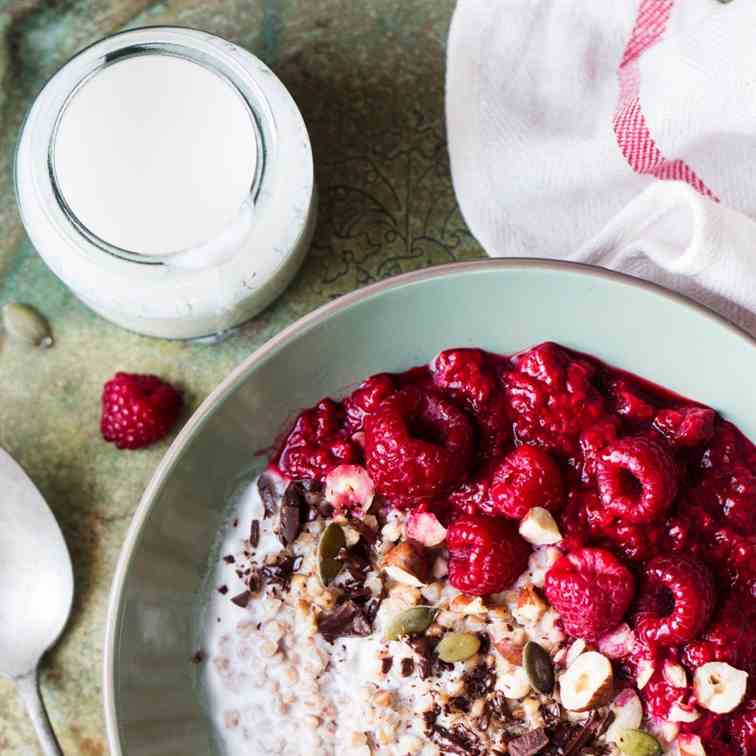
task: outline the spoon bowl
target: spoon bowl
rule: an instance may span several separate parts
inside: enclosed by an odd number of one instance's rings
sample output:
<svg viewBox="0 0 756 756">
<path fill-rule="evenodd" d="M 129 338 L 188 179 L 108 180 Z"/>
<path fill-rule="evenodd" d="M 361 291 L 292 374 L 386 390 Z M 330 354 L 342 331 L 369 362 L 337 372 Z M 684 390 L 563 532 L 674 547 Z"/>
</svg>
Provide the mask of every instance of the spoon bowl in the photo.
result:
<svg viewBox="0 0 756 756">
<path fill-rule="evenodd" d="M 69 618 L 73 597 L 73 572 L 69 553 L 56 520 L 39 491 L 20 466 L 0 448 L 0 675 L 13 679 L 32 719 L 46 754 L 60 754 L 37 691 L 37 670 L 41 657 L 57 641 Z"/>
</svg>

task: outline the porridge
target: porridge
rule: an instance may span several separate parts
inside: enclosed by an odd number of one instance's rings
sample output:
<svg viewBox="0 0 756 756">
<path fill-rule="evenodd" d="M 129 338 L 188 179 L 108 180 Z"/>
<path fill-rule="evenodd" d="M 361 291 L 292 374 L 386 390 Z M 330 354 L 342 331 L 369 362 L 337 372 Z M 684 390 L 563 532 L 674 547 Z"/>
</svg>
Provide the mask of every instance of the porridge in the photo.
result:
<svg viewBox="0 0 756 756">
<path fill-rule="evenodd" d="M 195 660 L 222 751 L 232 754 L 454 754 L 683 756 L 744 756 L 756 752 L 756 456 L 749 440 L 712 410 L 580 354 L 546 343 L 509 358 L 468 348 L 444 351 L 431 363 L 399 375 L 374 375 L 341 401 L 326 399 L 300 414 L 266 469 L 241 495 L 224 530 Z"/>
</svg>

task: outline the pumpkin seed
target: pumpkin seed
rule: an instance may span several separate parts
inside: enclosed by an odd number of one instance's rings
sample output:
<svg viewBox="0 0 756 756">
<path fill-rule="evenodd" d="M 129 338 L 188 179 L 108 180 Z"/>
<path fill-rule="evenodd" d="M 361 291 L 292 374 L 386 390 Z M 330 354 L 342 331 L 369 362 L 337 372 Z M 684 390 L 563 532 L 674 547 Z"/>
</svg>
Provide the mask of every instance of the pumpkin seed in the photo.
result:
<svg viewBox="0 0 756 756">
<path fill-rule="evenodd" d="M 405 610 L 401 612 L 391 621 L 386 629 L 385 635 L 388 640 L 396 640 L 402 636 L 422 634 L 432 623 L 438 610 L 428 606 L 417 606 Z"/>
<path fill-rule="evenodd" d="M 619 733 L 617 741 L 620 751 L 625 756 L 660 756 L 662 750 L 658 741 L 651 735 L 643 731 L 635 729 L 628 729 Z"/>
<path fill-rule="evenodd" d="M 331 523 L 326 527 L 321 536 L 318 548 L 318 574 L 323 585 L 327 586 L 336 578 L 343 568 L 343 562 L 336 558 L 342 549 L 346 547 L 346 537 L 342 528 L 337 523 Z"/>
<path fill-rule="evenodd" d="M 480 648 L 481 643 L 480 639 L 477 635 L 470 633 L 456 633 L 452 632 L 446 634 L 436 648 L 436 653 L 442 661 L 452 663 L 466 660 L 475 655 Z"/>
<path fill-rule="evenodd" d="M 53 340 L 50 328 L 46 320 L 35 309 L 28 305 L 17 303 L 8 303 L 2 307 L 2 318 L 5 329 L 13 339 L 46 349 L 53 345 Z"/>
<path fill-rule="evenodd" d="M 543 694 L 549 694 L 553 691 L 555 680 L 553 664 L 550 656 L 546 650 L 536 642 L 530 641 L 525 645 L 523 652 L 523 659 L 525 670 L 532 687 L 539 692 Z"/>
</svg>

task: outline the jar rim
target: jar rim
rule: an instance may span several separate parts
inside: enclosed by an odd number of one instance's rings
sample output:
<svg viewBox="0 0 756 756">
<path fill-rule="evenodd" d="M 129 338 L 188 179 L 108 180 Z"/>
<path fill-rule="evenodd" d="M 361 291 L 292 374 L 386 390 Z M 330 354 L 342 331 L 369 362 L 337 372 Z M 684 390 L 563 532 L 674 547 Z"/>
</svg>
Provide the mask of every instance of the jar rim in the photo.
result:
<svg viewBox="0 0 756 756">
<path fill-rule="evenodd" d="M 240 99 L 249 116 L 255 140 L 256 160 L 249 190 L 239 210 L 240 214 L 245 203 L 256 204 L 265 174 L 267 152 L 264 132 L 260 125 L 261 115 L 253 100 L 241 89 L 236 80 L 222 63 L 185 43 L 165 42 L 140 42 L 128 42 L 120 47 L 101 56 L 92 58 L 87 68 L 74 83 L 61 105 L 51 129 L 47 159 L 53 195 L 60 209 L 73 228 L 94 247 L 121 259 L 147 265 L 158 265 L 167 263 L 185 250 L 179 250 L 162 254 L 146 254 L 110 243 L 92 230 L 79 217 L 66 198 L 60 184 L 55 157 L 57 141 L 62 121 L 74 97 L 95 77 L 111 66 L 128 59 L 151 55 L 167 56 L 185 60 L 198 65 L 230 86 Z M 74 57 L 86 54 L 88 48 Z M 119 34 L 105 39 L 115 39 Z"/>
</svg>

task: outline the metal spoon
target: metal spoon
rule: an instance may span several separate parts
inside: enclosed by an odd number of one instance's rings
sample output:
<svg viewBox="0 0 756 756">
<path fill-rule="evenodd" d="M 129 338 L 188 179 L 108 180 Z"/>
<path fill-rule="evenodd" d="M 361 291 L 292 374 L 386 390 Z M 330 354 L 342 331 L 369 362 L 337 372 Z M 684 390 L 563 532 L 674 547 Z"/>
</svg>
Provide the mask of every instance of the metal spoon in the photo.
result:
<svg viewBox="0 0 756 756">
<path fill-rule="evenodd" d="M 47 716 L 38 686 L 38 665 L 43 654 L 57 641 L 69 617 L 73 596 L 73 575 L 70 557 L 58 524 L 40 493 L 22 469 L 7 453 L 0 449 L 0 674 L 15 681 L 19 695 L 27 710 L 46 756 L 61 756 L 61 752 Z"/>
</svg>

